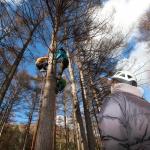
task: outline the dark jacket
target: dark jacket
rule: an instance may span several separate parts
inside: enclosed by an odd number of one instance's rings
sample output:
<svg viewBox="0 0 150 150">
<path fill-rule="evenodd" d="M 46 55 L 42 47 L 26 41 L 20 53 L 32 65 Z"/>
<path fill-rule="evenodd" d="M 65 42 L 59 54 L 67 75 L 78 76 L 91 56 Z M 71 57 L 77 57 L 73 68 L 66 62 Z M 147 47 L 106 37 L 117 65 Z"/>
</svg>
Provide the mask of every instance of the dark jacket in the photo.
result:
<svg viewBox="0 0 150 150">
<path fill-rule="evenodd" d="M 100 111 L 100 118 L 99 116 L 100 122 L 101 135 L 103 146 L 103 150 L 150 150 L 150 104 L 139 97 L 130 93 L 119 91 L 115 91 L 112 95 L 106 98 L 103 103 L 102 107 Z"/>
</svg>

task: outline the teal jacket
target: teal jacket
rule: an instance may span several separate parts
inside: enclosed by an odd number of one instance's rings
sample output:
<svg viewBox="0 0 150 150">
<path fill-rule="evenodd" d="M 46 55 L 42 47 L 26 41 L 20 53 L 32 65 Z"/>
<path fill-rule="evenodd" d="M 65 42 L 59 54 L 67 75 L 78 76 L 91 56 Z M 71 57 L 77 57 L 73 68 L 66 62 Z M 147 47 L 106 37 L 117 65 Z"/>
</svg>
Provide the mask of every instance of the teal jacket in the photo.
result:
<svg viewBox="0 0 150 150">
<path fill-rule="evenodd" d="M 67 59 L 68 59 L 67 55 L 65 51 L 66 50 L 58 49 L 57 49 L 55 53 L 55 58 L 56 60 L 60 59 L 64 59 L 62 60 Z"/>
</svg>

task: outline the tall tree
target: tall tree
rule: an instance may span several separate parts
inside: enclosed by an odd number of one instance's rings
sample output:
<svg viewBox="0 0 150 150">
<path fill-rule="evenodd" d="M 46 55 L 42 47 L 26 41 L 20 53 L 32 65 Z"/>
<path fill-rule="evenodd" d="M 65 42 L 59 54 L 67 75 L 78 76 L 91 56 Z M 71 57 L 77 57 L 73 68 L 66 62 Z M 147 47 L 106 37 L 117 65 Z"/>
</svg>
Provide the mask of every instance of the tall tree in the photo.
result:
<svg viewBox="0 0 150 150">
<path fill-rule="evenodd" d="M 36 32 L 37 28 L 40 24 L 43 19 L 43 15 L 41 14 L 35 14 L 40 16 L 36 17 L 33 19 L 33 12 L 29 14 L 29 12 L 27 11 L 31 10 L 32 6 L 28 4 L 25 4 L 24 6 L 23 4 L 21 8 L 17 10 L 16 14 L 20 16 L 22 20 L 23 24 L 20 28 L 17 28 L 17 26 L 18 24 L 15 25 L 16 22 L 13 22 L 12 18 L 10 16 L 12 14 L 9 14 L 10 19 L 12 22 L 14 29 L 16 32 L 17 40 L 20 40 L 22 43 L 22 48 L 16 46 L 17 52 L 18 50 L 17 56 L 6 76 L 6 78 L 3 83 L 0 90 L 0 105 L 2 104 L 3 100 L 4 97 L 12 80 L 14 75 L 16 72 L 18 66 L 23 57 L 24 53 L 31 42 L 33 38 L 34 33 Z M 22 8 L 25 7 L 28 9 L 26 11 Z M 22 32 L 23 32 L 27 33 L 23 35 Z"/>
<path fill-rule="evenodd" d="M 88 145 L 90 150 L 95 150 L 96 145 L 95 140 L 94 134 L 93 131 L 92 124 L 90 116 L 89 107 L 89 103 L 87 97 L 87 93 L 85 92 L 87 92 L 85 88 L 85 84 L 84 79 L 83 71 L 81 67 L 82 67 L 80 63 L 78 67 L 79 67 L 80 78 L 80 82 L 82 94 L 82 98 L 83 102 L 84 111 L 86 126 L 87 133 Z"/>
<path fill-rule="evenodd" d="M 40 118 L 35 147 L 36 150 L 41 150 L 54 149 L 54 129 L 55 125 L 56 105 L 56 97 L 55 93 L 56 83 L 55 71 L 56 65 L 55 61 L 54 54 L 57 48 L 58 43 L 63 41 L 64 39 L 61 35 L 62 30 L 64 22 L 68 22 L 69 26 L 67 27 L 69 32 L 72 26 L 72 22 L 74 22 L 74 16 L 79 19 L 81 15 L 81 12 L 77 13 L 80 7 L 80 12 L 81 10 L 81 6 L 85 6 L 83 8 L 86 8 L 88 0 L 87 2 L 75 1 L 66 0 L 64 1 L 59 0 L 53 1 L 49 1 L 47 0 L 45 1 L 47 6 L 51 22 L 52 22 L 52 30 L 53 30 L 51 38 L 51 43 L 48 49 L 54 52 L 50 53 L 49 54 L 49 62 L 44 90 L 42 101 L 42 104 Z M 71 16 L 66 19 L 68 20 L 64 20 L 65 16 Z M 82 15 L 86 13 L 82 9 Z M 68 37 L 73 36 L 71 35 L 73 34 L 69 33 Z"/>
<path fill-rule="evenodd" d="M 76 88 L 74 76 L 73 69 L 71 65 L 72 65 L 71 57 L 70 56 L 68 51 L 69 61 L 69 70 L 71 82 L 72 97 L 73 105 L 73 109 L 75 116 L 76 119 L 78 124 L 79 124 L 79 128 L 81 136 L 81 143 L 83 143 L 84 150 L 88 150 L 87 140 L 86 138 L 85 129 L 84 127 L 82 118 L 80 108 L 80 104 L 77 97 L 77 90 Z"/>
</svg>

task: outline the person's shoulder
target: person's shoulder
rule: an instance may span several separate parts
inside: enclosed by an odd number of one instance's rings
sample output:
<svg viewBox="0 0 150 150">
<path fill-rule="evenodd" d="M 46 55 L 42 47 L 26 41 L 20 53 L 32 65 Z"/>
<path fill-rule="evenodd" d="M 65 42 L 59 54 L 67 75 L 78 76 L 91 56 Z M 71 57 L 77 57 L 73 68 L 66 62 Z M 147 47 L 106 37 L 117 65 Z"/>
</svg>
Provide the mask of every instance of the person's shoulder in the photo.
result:
<svg viewBox="0 0 150 150">
<path fill-rule="evenodd" d="M 108 105 L 108 104 L 110 105 L 114 104 L 112 105 L 118 105 L 122 106 L 125 105 L 126 101 L 126 97 L 124 93 L 122 92 L 116 92 L 114 93 L 113 93 L 108 96 L 103 100 L 103 104 Z"/>
<path fill-rule="evenodd" d="M 123 98 L 125 96 L 124 93 L 120 92 L 115 92 L 111 94 L 106 97 L 105 100 L 114 100 L 115 101 L 119 99 L 119 100 Z"/>
<path fill-rule="evenodd" d="M 124 93 L 124 94 L 126 97 L 127 101 L 129 101 L 131 103 L 135 103 L 135 104 L 140 106 L 141 107 L 147 108 L 147 106 L 150 110 L 150 103 L 143 98 L 135 95 L 133 94 L 128 93 Z"/>
<path fill-rule="evenodd" d="M 125 103 L 121 100 L 123 99 L 122 97 L 122 93 L 114 93 L 112 94 L 111 94 L 104 99 L 102 103 L 102 105 L 100 111 L 100 117 L 104 116 L 105 115 L 107 116 L 120 117 L 121 111 L 125 111 L 124 110 Z"/>
<path fill-rule="evenodd" d="M 130 105 L 138 105 L 136 106 L 143 108 L 141 107 L 150 109 L 150 103 L 148 102 L 144 99 L 143 98 L 133 94 L 125 92 L 115 92 L 117 93 L 113 93 L 111 97 L 113 98 L 111 99 L 118 99 L 119 101 L 119 103 L 128 103 Z"/>
</svg>

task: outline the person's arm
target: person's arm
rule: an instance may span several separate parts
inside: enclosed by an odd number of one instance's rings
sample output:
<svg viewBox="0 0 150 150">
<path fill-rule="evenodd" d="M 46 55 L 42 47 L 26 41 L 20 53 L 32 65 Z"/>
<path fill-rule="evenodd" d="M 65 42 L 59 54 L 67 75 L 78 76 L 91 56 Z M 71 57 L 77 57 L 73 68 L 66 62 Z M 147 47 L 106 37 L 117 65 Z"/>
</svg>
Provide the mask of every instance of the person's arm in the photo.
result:
<svg viewBox="0 0 150 150">
<path fill-rule="evenodd" d="M 121 98 L 120 97 L 120 96 L 116 97 L 112 97 L 105 100 L 100 111 L 99 117 L 100 121 L 101 138 L 103 147 L 104 150 L 126 150 L 128 149 L 127 138 L 127 134 L 125 126 L 125 120 L 124 113 L 125 113 L 123 109 L 121 109 L 125 106 L 120 106 L 124 104 L 119 103 L 117 99 Z"/>
</svg>

